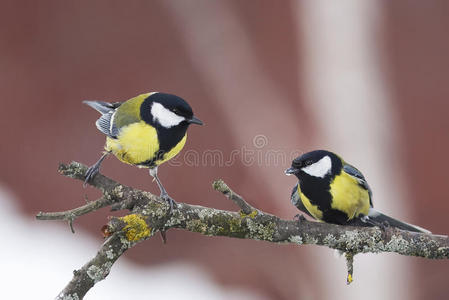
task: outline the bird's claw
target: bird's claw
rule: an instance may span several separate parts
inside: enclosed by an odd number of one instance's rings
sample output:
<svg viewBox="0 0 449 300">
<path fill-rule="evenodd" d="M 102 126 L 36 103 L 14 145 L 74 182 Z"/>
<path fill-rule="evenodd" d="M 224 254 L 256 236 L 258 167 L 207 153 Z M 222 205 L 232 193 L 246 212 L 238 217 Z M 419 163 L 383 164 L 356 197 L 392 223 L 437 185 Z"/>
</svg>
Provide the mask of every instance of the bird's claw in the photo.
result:
<svg viewBox="0 0 449 300">
<path fill-rule="evenodd" d="M 167 193 L 161 193 L 160 197 L 164 200 L 169 204 L 170 208 L 169 212 L 172 213 L 177 204 L 176 203 L 174 199 L 170 197 Z"/>
<path fill-rule="evenodd" d="M 88 168 L 85 174 L 85 179 L 83 185 L 83 187 L 86 187 L 88 183 L 89 182 L 94 178 L 99 171 L 99 166 L 95 165 L 93 165 Z"/>
<path fill-rule="evenodd" d="M 379 228 L 384 232 L 386 232 L 389 227 L 391 227 L 388 221 L 383 221 L 383 222 L 379 224 Z"/>
</svg>

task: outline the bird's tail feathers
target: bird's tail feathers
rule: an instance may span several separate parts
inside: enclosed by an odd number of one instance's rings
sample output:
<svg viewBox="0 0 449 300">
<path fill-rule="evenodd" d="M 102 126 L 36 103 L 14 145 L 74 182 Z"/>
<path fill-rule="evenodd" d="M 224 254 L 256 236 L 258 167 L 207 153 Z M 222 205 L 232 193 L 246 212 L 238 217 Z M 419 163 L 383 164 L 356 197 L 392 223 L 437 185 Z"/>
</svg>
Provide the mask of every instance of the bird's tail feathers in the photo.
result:
<svg viewBox="0 0 449 300">
<path fill-rule="evenodd" d="M 365 217 L 363 221 L 372 225 L 377 226 L 381 226 L 387 224 L 390 226 L 403 230 L 414 232 L 418 232 L 430 234 L 431 232 L 421 227 L 403 222 L 388 216 L 372 208 L 371 208 L 367 217 Z"/>
<path fill-rule="evenodd" d="M 115 110 L 119 105 L 118 103 L 112 103 L 100 101 L 94 101 L 86 100 L 82 102 L 96 110 L 102 114 L 106 114 L 110 112 Z"/>
</svg>

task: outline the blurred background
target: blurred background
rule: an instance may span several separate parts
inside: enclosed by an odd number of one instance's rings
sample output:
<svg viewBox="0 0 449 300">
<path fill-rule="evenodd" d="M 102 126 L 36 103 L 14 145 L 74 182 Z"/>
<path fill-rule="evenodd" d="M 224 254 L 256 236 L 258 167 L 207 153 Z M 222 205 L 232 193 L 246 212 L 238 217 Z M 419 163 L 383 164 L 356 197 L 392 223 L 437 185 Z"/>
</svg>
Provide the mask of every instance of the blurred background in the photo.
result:
<svg viewBox="0 0 449 300">
<path fill-rule="evenodd" d="M 0 249 L 2 271 L 0 279 L 7 287 L 7 298 L 49 299 L 55 296 L 72 277 L 72 272 L 93 257 L 102 242 L 101 228 L 112 213 L 105 209 L 76 219 L 74 236 L 64 222 L 38 222 L 33 219 L 38 211 L 55 211 L 73 208 L 99 196 L 99 192 L 91 188 L 83 189 L 81 182 L 61 177 L 56 171 L 59 162 L 78 161 L 90 165 L 98 159 L 105 140 L 94 124 L 98 114 L 80 102 L 85 99 L 121 101 L 149 91 L 162 91 L 179 95 L 188 101 L 205 126 L 191 126 L 184 151 L 174 160 L 158 169 L 161 179 L 171 196 L 178 201 L 237 211 L 235 206 L 210 188 L 213 179 L 222 178 L 256 208 L 290 219 L 299 212 L 290 204 L 289 197 L 295 179 L 282 174 L 294 156 L 318 148 L 333 150 L 363 171 L 374 192 L 374 204 L 377 209 L 440 234 L 448 234 L 449 104 L 449 1 L 363 1 L 359 0 L 321 1 L 228 0 L 218 1 L 155 0 L 147 1 L 17 1 L 1 0 L 0 5 L 0 56 L 1 128 L 0 217 L 3 245 Z M 263 242 L 202 236 L 184 231 L 170 230 L 166 246 L 156 237 L 129 250 L 112 269 L 108 278 L 94 287 L 85 299 L 331 299 L 447 299 L 449 263 L 391 254 L 359 255 L 355 258 L 354 284 L 346 286 L 345 260 L 326 248 L 272 244 Z M 124 184 L 158 193 L 146 171 L 123 164 L 111 156 L 103 165 L 102 172 Z"/>
</svg>

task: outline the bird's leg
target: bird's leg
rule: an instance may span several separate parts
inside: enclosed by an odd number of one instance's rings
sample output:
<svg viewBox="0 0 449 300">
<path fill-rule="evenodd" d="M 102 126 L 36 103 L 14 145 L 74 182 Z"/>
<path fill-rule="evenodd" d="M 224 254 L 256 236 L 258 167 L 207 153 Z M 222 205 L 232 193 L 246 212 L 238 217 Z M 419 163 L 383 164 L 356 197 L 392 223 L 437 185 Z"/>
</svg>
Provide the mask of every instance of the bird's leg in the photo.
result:
<svg viewBox="0 0 449 300">
<path fill-rule="evenodd" d="M 391 227 L 391 226 L 388 221 L 384 220 L 386 221 L 384 221 L 379 225 L 378 225 L 381 230 L 385 233 L 387 230 L 387 229 Z"/>
<path fill-rule="evenodd" d="M 361 218 L 361 220 L 362 222 L 371 226 L 376 226 L 378 227 L 384 232 L 391 226 L 388 221 L 376 222 L 370 219 L 369 216 L 365 216 Z"/>
<path fill-rule="evenodd" d="M 158 186 L 161 192 L 160 197 L 166 201 L 167 201 L 170 206 L 170 212 L 171 214 L 173 210 L 176 205 L 176 202 L 170 197 L 165 189 L 162 184 L 157 175 L 157 167 L 154 167 L 149 170 L 150 175 L 155 179 Z"/>
<path fill-rule="evenodd" d="M 100 170 L 100 166 L 103 161 L 110 153 L 111 152 L 104 152 L 104 153 L 96 163 L 88 168 L 85 174 L 85 178 L 83 186 L 85 187 L 89 181 L 91 181 L 99 171 Z"/>
</svg>

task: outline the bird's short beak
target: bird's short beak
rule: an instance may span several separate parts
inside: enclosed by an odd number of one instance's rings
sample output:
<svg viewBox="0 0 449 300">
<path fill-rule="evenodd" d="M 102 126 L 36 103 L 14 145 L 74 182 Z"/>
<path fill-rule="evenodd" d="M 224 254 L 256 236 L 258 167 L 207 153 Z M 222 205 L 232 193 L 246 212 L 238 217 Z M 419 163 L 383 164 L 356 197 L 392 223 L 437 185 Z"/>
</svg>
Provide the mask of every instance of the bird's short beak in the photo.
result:
<svg viewBox="0 0 449 300">
<path fill-rule="evenodd" d="M 197 117 L 193 116 L 189 121 L 188 119 L 188 123 L 193 124 L 203 125 L 203 122 L 199 119 Z"/>
<path fill-rule="evenodd" d="M 285 170 L 285 174 L 288 176 L 298 173 L 298 169 L 294 168 L 295 167 L 291 167 Z"/>
</svg>

